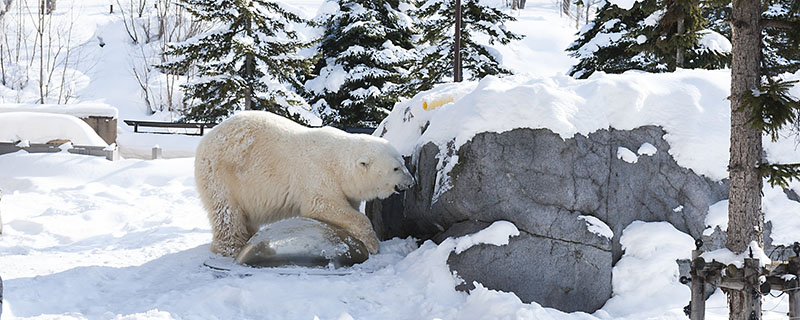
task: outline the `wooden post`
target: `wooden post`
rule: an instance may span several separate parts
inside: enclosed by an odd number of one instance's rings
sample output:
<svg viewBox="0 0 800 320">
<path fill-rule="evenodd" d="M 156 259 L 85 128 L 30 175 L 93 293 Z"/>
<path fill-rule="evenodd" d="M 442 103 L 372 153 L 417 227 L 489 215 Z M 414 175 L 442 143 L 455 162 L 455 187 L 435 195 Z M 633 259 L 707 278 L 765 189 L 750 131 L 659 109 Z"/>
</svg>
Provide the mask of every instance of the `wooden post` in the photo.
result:
<svg viewBox="0 0 800 320">
<path fill-rule="evenodd" d="M 111 4 L 110 7 L 110 14 L 113 14 L 114 10 L 113 12 L 113 4 Z"/>
<path fill-rule="evenodd" d="M 742 314 L 738 315 L 741 319 L 756 320 L 762 319 L 761 298 L 759 291 L 760 264 L 758 259 L 745 258 L 744 263 L 744 279 L 745 285 L 742 291 L 740 292 L 743 304 Z"/>
<path fill-rule="evenodd" d="M 160 159 L 164 158 L 163 157 L 162 149 L 157 145 L 152 148 L 152 160 Z"/>
<path fill-rule="evenodd" d="M 705 312 L 705 285 L 704 272 L 696 267 L 700 255 L 702 250 L 692 250 L 691 273 L 691 297 L 690 306 L 691 310 L 690 315 L 690 320 L 704 320 Z"/>
<path fill-rule="evenodd" d="M 454 82 L 461 82 L 463 79 L 462 73 L 461 50 L 461 39 L 460 39 L 462 24 L 462 18 L 461 13 L 462 9 L 460 0 L 455 0 L 455 24 L 454 47 Z"/>
<path fill-rule="evenodd" d="M 789 261 L 790 268 L 793 272 L 796 277 L 791 283 L 793 284 L 792 288 L 786 288 L 789 290 L 786 291 L 789 296 L 789 319 L 794 320 L 800 319 L 800 257 L 791 257 Z"/>
</svg>

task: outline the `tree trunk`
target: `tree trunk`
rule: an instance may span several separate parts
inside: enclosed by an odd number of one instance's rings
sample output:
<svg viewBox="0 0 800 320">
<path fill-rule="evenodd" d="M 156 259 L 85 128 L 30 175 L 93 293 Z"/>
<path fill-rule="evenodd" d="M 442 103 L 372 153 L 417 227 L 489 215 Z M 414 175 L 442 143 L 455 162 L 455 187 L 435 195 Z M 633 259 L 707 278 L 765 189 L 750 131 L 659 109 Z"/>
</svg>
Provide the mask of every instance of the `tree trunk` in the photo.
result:
<svg viewBox="0 0 800 320">
<path fill-rule="evenodd" d="M 761 11 L 760 0 L 738 0 L 733 2 L 732 20 L 733 30 L 732 44 L 733 44 L 731 76 L 731 124 L 729 172 L 730 176 L 729 213 L 726 247 L 736 253 L 743 253 L 750 243 L 754 241 L 763 248 L 762 230 L 763 226 L 763 216 L 761 212 L 761 199 L 762 179 L 756 167 L 761 161 L 762 145 L 761 131 L 751 127 L 747 122 L 753 112 L 748 108 L 742 109 L 743 94 L 758 87 L 760 79 L 760 69 L 761 51 L 760 47 L 761 33 L 759 22 Z M 760 298 L 754 296 L 751 291 L 728 291 L 728 300 L 731 319 L 749 320 L 752 316 L 744 311 L 754 309 L 757 319 L 761 318 Z"/>
<path fill-rule="evenodd" d="M 246 53 L 245 58 L 245 80 L 246 84 L 245 93 L 245 101 L 244 110 L 252 110 L 252 103 L 254 84 L 254 73 L 253 66 L 254 68 L 253 53 Z M 250 35 L 252 34 L 251 29 L 251 25 L 252 21 L 249 17 L 246 23 L 246 33 Z"/>
<path fill-rule="evenodd" d="M 526 0 L 519 0 L 519 9 L 523 9 L 525 8 Z"/>
<path fill-rule="evenodd" d="M 512 0 L 511 9 L 514 10 L 520 9 L 519 8 L 519 0 Z"/>
<path fill-rule="evenodd" d="M 684 49 L 679 46 L 676 50 L 676 69 L 678 68 L 682 68 L 684 65 Z M 680 18 L 677 22 L 677 35 L 683 35 L 685 32 L 684 18 Z"/>
<path fill-rule="evenodd" d="M 252 103 L 254 82 L 253 67 L 253 58 L 252 54 L 246 54 L 246 78 L 247 80 L 245 94 L 245 105 L 244 110 L 252 110 Z"/>
<path fill-rule="evenodd" d="M 462 73 L 461 50 L 461 39 L 460 39 L 462 23 L 461 10 L 461 0 L 456 0 L 455 5 L 455 23 L 454 46 L 454 82 L 461 82 L 463 79 Z"/>
</svg>

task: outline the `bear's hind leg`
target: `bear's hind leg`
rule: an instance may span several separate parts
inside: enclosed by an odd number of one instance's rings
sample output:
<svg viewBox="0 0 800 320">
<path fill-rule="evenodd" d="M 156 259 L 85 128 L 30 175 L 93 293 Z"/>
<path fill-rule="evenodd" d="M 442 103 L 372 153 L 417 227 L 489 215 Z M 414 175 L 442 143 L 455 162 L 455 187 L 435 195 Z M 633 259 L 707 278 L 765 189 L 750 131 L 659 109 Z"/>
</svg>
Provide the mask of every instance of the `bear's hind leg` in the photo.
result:
<svg viewBox="0 0 800 320">
<path fill-rule="evenodd" d="M 247 219 L 245 214 L 242 210 L 235 206 L 226 205 L 220 204 L 219 206 L 215 205 L 215 207 L 209 214 L 209 220 L 212 226 L 213 238 L 211 246 L 212 251 L 228 257 L 235 257 L 252 235 L 248 230 L 247 225 Z"/>
</svg>

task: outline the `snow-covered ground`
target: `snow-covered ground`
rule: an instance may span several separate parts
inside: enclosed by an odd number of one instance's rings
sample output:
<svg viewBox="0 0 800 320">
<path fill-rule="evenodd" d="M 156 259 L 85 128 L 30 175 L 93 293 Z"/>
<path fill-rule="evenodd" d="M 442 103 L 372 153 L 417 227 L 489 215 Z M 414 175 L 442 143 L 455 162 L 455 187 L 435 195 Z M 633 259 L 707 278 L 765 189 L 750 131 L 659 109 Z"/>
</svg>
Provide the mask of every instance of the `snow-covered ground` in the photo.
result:
<svg viewBox="0 0 800 320">
<path fill-rule="evenodd" d="M 212 235 L 194 185 L 192 156 L 198 137 L 134 133 L 120 121 L 118 141 L 125 160 L 111 162 L 102 158 L 69 154 L 28 154 L 23 151 L 0 156 L 0 212 L 4 226 L 0 240 L 0 275 L 4 280 L 3 319 L 469 319 L 685 319 L 682 309 L 689 301 L 689 288 L 678 283 L 676 259 L 689 257 L 693 240 L 667 223 L 634 223 L 621 234 L 626 253 L 613 270 L 614 296 L 596 314 L 568 313 L 522 302 L 514 295 L 477 286 L 469 293 L 454 291 L 459 280 L 446 266 L 447 255 L 481 242 L 500 246 L 517 232 L 513 224 L 499 223 L 474 236 L 418 245 L 415 239 L 393 239 L 381 243 L 381 252 L 342 276 L 282 275 L 266 270 L 239 268 L 231 272 L 215 271 L 202 265 L 214 255 L 207 249 Z M 553 0 L 529 0 L 526 9 L 510 13 L 519 19 L 508 27 L 528 37 L 497 49 L 506 65 L 520 75 L 507 79 L 490 78 L 480 82 L 442 86 L 398 105 L 413 108 L 417 117 L 411 125 L 418 126 L 433 121 L 425 136 L 412 129 L 390 139 L 406 154 L 423 141 L 443 142 L 452 138 L 468 139 L 477 130 L 505 131 L 517 126 L 548 127 L 566 137 L 613 125 L 625 128 L 643 124 L 661 124 L 670 131 L 671 152 L 681 163 L 715 179 L 725 174 L 727 138 L 725 111 L 727 71 L 687 71 L 666 75 L 650 75 L 631 72 L 618 76 L 597 74 L 588 81 L 576 81 L 563 76 L 574 61 L 563 51 L 573 40 L 576 29 L 559 15 Z M 131 45 L 119 15 L 108 15 L 109 0 L 59 0 L 60 11 L 72 5 L 79 9 L 77 38 L 84 40 L 86 64 L 90 66 L 75 84 L 76 101 L 91 104 L 107 104 L 119 109 L 119 119 L 168 120 L 170 113 L 148 114 L 131 71 Z M 764 210 L 774 226 L 773 240 L 786 244 L 800 239 L 800 203 L 788 200 L 782 190 L 766 187 Z M 800 162 L 793 140 L 766 146 L 770 160 Z M 437 129 L 434 119 L 456 119 L 465 112 L 499 120 L 464 124 L 452 130 Z M 784 319 L 788 308 L 786 295 L 764 299 L 764 319 Z M 718 291 L 707 303 L 707 319 L 727 319 L 724 295 Z M 323 0 L 282 1 L 307 18 L 313 17 Z M 726 203 L 717 203 L 706 223 L 711 227 L 725 224 Z M 162 147 L 167 156 L 184 158 L 148 161 L 129 158 L 148 157 L 154 144 Z M 430 111 L 422 111 L 422 103 L 452 97 L 454 102 Z M 645 146 L 620 155 L 630 161 L 651 151 Z M 489 4 L 500 5 L 502 0 L 484 0 Z M 525 101 L 524 110 L 510 108 Z M 386 125 L 401 125 L 392 117 Z M 692 122 L 677 121 L 691 114 Z M 800 193 L 800 182 L 791 186 Z"/>
</svg>

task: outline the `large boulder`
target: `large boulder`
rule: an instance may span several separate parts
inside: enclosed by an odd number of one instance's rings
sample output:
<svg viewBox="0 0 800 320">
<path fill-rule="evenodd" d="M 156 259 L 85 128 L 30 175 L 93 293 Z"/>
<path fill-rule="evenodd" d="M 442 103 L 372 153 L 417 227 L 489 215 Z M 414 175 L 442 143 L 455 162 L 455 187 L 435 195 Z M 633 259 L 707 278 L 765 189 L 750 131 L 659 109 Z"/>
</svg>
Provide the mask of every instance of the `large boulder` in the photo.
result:
<svg viewBox="0 0 800 320">
<path fill-rule="evenodd" d="M 450 266 L 465 282 L 467 288 L 476 280 L 488 288 L 515 292 L 524 302 L 532 301 L 562 310 L 594 312 L 611 296 L 611 268 L 622 254 L 619 239 L 624 228 L 633 221 L 668 221 L 680 230 L 696 237 L 702 236 L 705 216 L 709 206 L 727 197 L 727 183 L 709 179 L 679 166 L 669 153 L 670 146 L 663 138 L 665 132 L 658 126 L 645 126 L 630 130 L 600 130 L 586 136 L 578 135 L 566 140 L 547 129 L 517 129 L 502 133 L 481 133 L 456 150 L 452 150 L 443 158 L 437 145 L 430 143 L 418 149 L 408 162 L 419 183 L 410 190 L 383 201 L 368 203 L 367 211 L 379 236 L 385 238 L 413 236 L 422 239 L 440 240 L 447 236 L 455 236 L 476 231 L 486 224 L 498 220 L 507 220 L 515 223 L 522 233 L 507 246 L 478 246 L 450 257 Z M 442 177 L 440 160 L 458 160 L 447 177 Z"/>
</svg>

